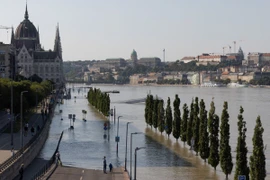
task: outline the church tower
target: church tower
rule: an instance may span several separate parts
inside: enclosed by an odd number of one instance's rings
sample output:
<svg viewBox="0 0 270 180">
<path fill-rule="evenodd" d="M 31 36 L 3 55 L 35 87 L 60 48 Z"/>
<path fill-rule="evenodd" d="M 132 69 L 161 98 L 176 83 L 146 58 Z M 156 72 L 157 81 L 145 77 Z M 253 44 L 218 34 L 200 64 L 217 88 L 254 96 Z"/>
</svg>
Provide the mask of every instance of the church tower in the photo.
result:
<svg viewBox="0 0 270 180">
<path fill-rule="evenodd" d="M 54 49 L 54 53 L 55 51 L 61 60 L 62 58 L 62 49 L 60 35 L 59 28 L 59 24 L 57 24 L 56 33 L 55 40 Z"/>
<path fill-rule="evenodd" d="M 244 55 L 243 51 L 241 47 L 239 47 L 238 54 L 239 57 L 241 61 L 244 60 Z"/>
</svg>

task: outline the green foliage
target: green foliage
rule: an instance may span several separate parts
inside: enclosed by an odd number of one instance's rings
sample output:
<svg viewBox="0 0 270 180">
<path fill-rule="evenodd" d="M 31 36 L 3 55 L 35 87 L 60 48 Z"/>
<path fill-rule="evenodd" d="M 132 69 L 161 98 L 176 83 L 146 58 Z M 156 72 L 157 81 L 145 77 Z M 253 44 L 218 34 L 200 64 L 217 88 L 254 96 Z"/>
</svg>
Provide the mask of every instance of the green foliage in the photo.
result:
<svg viewBox="0 0 270 180">
<path fill-rule="evenodd" d="M 253 79 L 252 80 L 251 79 L 249 83 L 253 85 L 270 85 L 270 77 L 263 77 L 257 80 Z"/>
<path fill-rule="evenodd" d="M 215 108 L 214 103 L 212 100 L 210 107 L 211 105 L 208 118 L 209 142 L 210 140 L 210 151 L 208 161 L 208 162 L 216 171 L 216 168 L 219 163 L 219 118 L 215 113 Z"/>
<path fill-rule="evenodd" d="M 206 162 L 206 160 L 209 156 L 209 135 L 207 129 L 207 111 L 205 109 L 205 104 L 203 100 L 204 99 L 201 99 L 200 104 L 200 121 L 199 138 L 199 150 L 201 158 Z"/>
<path fill-rule="evenodd" d="M 150 104 L 149 106 L 150 100 L 150 95 L 148 94 L 146 99 L 145 106 L 145 114 L 144 115 L 146 124 L 148 125 L 148 114 L 150 110 L 149 107 L 150 109 Z"/>
<path fill-rule="evenodd" d="M 195 98 L 194 108 L 194 112 L 193 119 L 194 117 L 193 124 L 193 134 L 194 142 L 194 146 L 193 148 L 196 153 L 196 155 L 198 155 L 199 149 L 199 134 L 200 122 L 200 118 L 198 117 L 199 113 L 199 106 L 198 97 Z"/>
<path fill-rule="evenodd" d="M 193 134 L 193 127 L 194 111 L 194 107 L 193 98 L 190 106 L 190 115 L 188 120 L 187 131 L 187 143 L 190 147 L 191 145 L 191 141 Z"/>
<path fill-rule="evenodd" d="M 156 130 L 158 126 L 158 105 L 159 101 L 157 95 L 155 100 L 154 98 L 153 113 L 152 120 L 153 126 Z"/>
<path fill-rule="evenodd" d="M 263 135 L 264 129 L 262 126 L 261 119 L 260 121 L 260 116 L 258 116 L 256 121 L 256 125 L 254 129 L 254 132 L 252 140 L 253 142 L 253 150 L 252 154 L 250 158 L 250 176 L 252 180 L 264 180 L 266 176 L 266 171 L 265 166 L 266 166 L 264 150 Z"/>
<path fill-rule="evenodd" d="M 13 88 L 13 112 L 16 114 L 20 112 L 20 96 L 22 91 L 28 91 L 28 92 L 24 94 L 23 99 L 24 106 L 23 107 L 23 111 L 25 111 L 36 106 L 36 103 L 38 103 L 47 96 L 50 92 L 51 87 L 51 83 L 48 81 L 43 81 L 42 83 L 38 83 L 36 82 L 32 83 L 31 81 L 26 80 L 18 82 L 14 81 L 10 81 L 9 79 L 2 79 L 0 77 L 0 98 L 1 102 L 0 105 L 0 109 L 10 109 L 11 107 L 11 99 L 5 97 L 11 97 L 11 85 Z"/>
<path fill-rule="evenodd" d="M 165 128 L 165 124 L 164 113 L 164 104 L 163 100 L 160 100 L 158 104 L 158 128 L 161 133 L 162 134 Z"/>
<path fill-rule="evenodd" d="M 239 133 L 237 142 L 236 153 L 236 166 L 234 178 L 236 180 L 238 180 L 238 176 L 241 175 L 245 175 L 247 180 L 249 180 L 249 169 L 248 165 L 247 156 L 248 150 L 246 144 L 246 131 L 247 131 L 246 127 L 246 123 L 243 119 L 243 115 L 242 115 L 244 111 L 241 105 L 240 109 L 240 113 L 238 116 L 238 133 Z"/>
<path fill-rule="evenodd" d="M 153 112 L 154 102 L 153 95 L 148 95 L 150 96 L 149 99 L 149 107 L 148 105 L 149 108 L 147 118 L 148 116 L 148 120 L 147 121 L 149 126 L 150 124 L 151 128 L 153 124 L 152 122 L 153 118 L 152 120 Z"/>
<path fill-rule="evenodd" d="M 188 133 L 187 135 L 188 120 L 188 114 L 189 112 L 187 104 L 185 103 L 183 106 L 183 114 L 182 119 L 181 134 L 181 139 L 184 143 L 187 141 L 187 137 Z"/>
<path fill-rule="evenodd" d="M 230 130 L 229 119 L 229 115 L 227 111 L 228 107 L 228 105 L 226 101 L 225 100 L 223 107 L 223 109 L 221 117 L 220 136 L 220 165 L 222 170 L 225 174 L 227 179 L 228 179 L 228 174 L 230 174 L 232 170 L 233 166 L 232 160 L 231 149 L 229 142 L 230 136 Z"/>
<path fill-rule="evenodd" d="M 110 98 L 108 93 L 104 93 L 99 89 L 93 88 L 95 89 L 91 88 L 90 89 L 88 92 L 88 97 L 87 95 L 88 101 L 88 102 L 100 111 L 103 115 L 108 116 L 109 116 L 110 106 Z"/>
<path fill-rule="evenodd" d="M 168 98 L 167 103 L 166 112 L 166 114 L 165 118 L 166 116 L 166 121 L 165 130 L 168 136 L 169 137 L 172 131 L 172 112 L 170 102 L 170 98 Z"/>
<path fill-rule="evenodd" d="M 173 129 L 173 135 L 176 139 L 177 140 L 178 140 L 181 134 L 181 118 L 180 105 L 180 101 L 181 103 L 180 99 L 176 93 L 174 103 L 173 102 L 174 107 L 174 114 Z"/>
</svg>

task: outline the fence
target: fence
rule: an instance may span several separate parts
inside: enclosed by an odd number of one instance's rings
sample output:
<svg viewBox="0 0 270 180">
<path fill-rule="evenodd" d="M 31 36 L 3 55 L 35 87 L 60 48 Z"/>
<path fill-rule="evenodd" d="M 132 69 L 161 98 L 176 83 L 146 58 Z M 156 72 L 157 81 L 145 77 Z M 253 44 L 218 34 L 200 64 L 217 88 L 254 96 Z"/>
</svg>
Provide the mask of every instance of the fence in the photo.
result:
<svg viewBox="0 0 270 180">
<path fill-rule="evenodd" d="M 52 165 L 56 162 L 55 156 L 58 151 L 59 147 L 63 134 L 64 131 L 62 131 L 62 132 L 59 139 L 58 144 L 54 153 L 50 159 L 43 168 L 39 170 L 40 171 L 36 173 L 31 179 L 32 180 L 36 180 L 41 179 L 43 175 L 44 175 L 50 170 L 51 170 Z M 56 164 L 57 166 L 57 163 Z"/>
</svg>

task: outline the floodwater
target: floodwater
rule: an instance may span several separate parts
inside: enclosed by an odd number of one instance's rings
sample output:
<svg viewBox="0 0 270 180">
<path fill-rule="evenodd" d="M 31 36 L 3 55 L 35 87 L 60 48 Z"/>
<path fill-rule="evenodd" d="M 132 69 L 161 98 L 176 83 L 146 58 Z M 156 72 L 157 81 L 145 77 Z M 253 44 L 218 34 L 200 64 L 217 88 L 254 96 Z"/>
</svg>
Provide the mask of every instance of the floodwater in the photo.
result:
<svg viewBox="0 0 270 180">
<path fill-rule="evenodd" d="M 198 97 L 206 102 L 206 109 L 209 110 L 210 103 L 214 98 L 216 112 L 220 117 L 224 101 L 228 102 L 230 118 L 230 127 L 231 137 L 230 142 L 232 150 L 233 160 L 235 161 L 235 151 L 238 133 L 237 128 L 237 116 L 241 105 L 244 109 L 244 119 L 247 123 L 247 143 L 250 156 L 252 149 L 252 138 L 257 116 L 260 115 L 264 130 L 264 144 L 270 144 L 270 124 L 269 117 L 270 97 L 269 95 L 270 89 L 264 88 L 211 88 L 168 86 L 119 86 L 93 85 L 93 87 L 99 88 L 103 91 L 114 90 L 119 90 L 120 94 L 110 94 L 111 102 L 111 108 L 116 108 L 116 121 L 110 118 L 111 126 L 110 130 L 103 130 L 103 124 L 107 119 L 99 114 L 93 107 L 89 106 L 85 97 L 87 93 L 87 88 L 82 89 L 83 85 L 75 84 L 75 89 L 72 93 L 72 100 L 66 100 L 63 104 L 56 107 L 55 114 L 52 123 L 48 139 L 39 157 L 47 159 L 53 154 L 61 132 L 64 131 L 64 135 L 60 147 L 61 158 L 64 165 L 95 169 L 102 169 L 102 160 L 103 156 L 107 156 L 107 163 L 111 163 L 115 166 L 125 166 L 126 132 L 126 122 L 132 122 L 129 126 L 127 153 L 127 170 L 130 171 L 130 132 L 142 132 L 133 136 L 132 150 L 133 166 L 134 169 L 134 149 L 137 147 L 146 147 L 137 152 L 137 179 L 147 180 L 154 179 L 217 179 L 224 179 L 225 177 L 218 165 L 216 171 L 199 157 L 189 150 L 189 146 L 183 144 L 179 139 L 178 143 L 171 134 L 170 139 L 166 135 L 147 127 L 144 118 L 144 103 L 128 104 L 124 102 L 128 100 L 145 98 L 148 92 L 163 99 L 166 101 L 169 96 L 173 102 L 175 94 L 178 94 L 181 100 L 181 113 L 184 102 L 190 105 L 192 98 Z M 115 137 L 117 133 L 117 116 L 122 116 L 119 120 L 119 132 L 120 140 L 118 157 L 116 153 L 116 146 Z M 268 147 L 265 151 L 268 175 L 266 179 L 270 179 L 270 152 Z M 76 120 L 74 123 L 74 130 L 69 130 L 70 122 L 68 118 L 68 114 L 76 114 Z M 82 121 L 83 115 L 82 110 L 87 110 L 86 122 Z M 62 114 L 58 113 L 60 109 L 64 112 Z M 233 172 L 229 179 L 233 179 Z M 80 87 L 80 93 L 77 91 Z M 68 87 L 72 88 L 72 84 Z"/>
</svg>

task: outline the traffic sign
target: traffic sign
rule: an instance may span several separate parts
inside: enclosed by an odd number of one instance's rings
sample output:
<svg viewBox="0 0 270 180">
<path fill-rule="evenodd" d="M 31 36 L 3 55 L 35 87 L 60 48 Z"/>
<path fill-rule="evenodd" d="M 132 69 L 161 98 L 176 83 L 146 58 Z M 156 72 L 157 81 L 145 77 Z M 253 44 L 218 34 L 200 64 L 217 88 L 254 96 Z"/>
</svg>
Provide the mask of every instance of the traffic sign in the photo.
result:
<svg viewBox="0 0 270 180">
<path fill-rule="evenodd" d="M 246 176 L 244 175 L 238 175 L 238 180 L 246 180 Z"/>
<path fill-rule="evenodd" d="M 107 127 L 107 123 L 105 121 L 104 126 L 105 127 Z"/>
<path fill-rule="evenodd" d="M 107 128 L 108 127 L 104 126 L 104 130 L 107 130 Z"/>
<path fill-rule="evenodd" d="M 120 141 L 120 137 L 118 136 L 115 137 L 115 142 L 119 142 Z"/>
<path fill-rule="evenodd" d="M 113 109 L 110 110 L 110 115 L 113 116 Z"/>
</svg>

